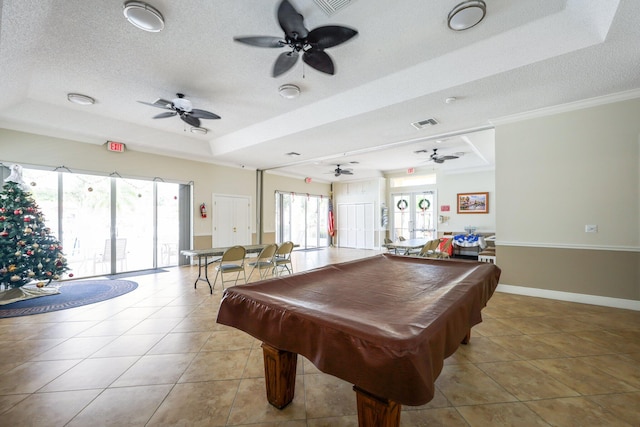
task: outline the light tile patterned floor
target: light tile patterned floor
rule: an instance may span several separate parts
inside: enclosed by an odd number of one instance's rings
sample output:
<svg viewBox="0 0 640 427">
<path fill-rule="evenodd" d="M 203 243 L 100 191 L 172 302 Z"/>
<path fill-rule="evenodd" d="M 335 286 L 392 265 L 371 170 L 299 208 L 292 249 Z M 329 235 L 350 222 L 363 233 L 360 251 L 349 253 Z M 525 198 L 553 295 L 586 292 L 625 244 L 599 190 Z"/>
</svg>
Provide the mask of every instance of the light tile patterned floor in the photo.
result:
<svg viewBox="0 0 640 427">
<path fill-rule="evenodd" d="M 140 286 L 129 294 L 101 303 L 53 313 L 0 320 L 0 426 L 284 426 L 288 427 L 357 426 L 355 396 L 350 384 L 319 372 L 312 364 L 300 357 L 294 402 L 283 410 L 274 409 L 265 399 L 261 344 L 244 333 L 215 323 L 221 292 L 219 284 L 212 297 L 203 281 L 193 290 L 197 267 L 182 267 L 164 273 L 134 277 Z M 483 312 L 484 322 L 473 329 L 471 342 L 446 360 L 433 401 L 421 407 L 403 407 L 401 426 L 640 426 L 640 312 L 496 293 Z M 371 251 L 333 249 L 293 253 L 296 271 L 375 254 Z"/>
</svg>

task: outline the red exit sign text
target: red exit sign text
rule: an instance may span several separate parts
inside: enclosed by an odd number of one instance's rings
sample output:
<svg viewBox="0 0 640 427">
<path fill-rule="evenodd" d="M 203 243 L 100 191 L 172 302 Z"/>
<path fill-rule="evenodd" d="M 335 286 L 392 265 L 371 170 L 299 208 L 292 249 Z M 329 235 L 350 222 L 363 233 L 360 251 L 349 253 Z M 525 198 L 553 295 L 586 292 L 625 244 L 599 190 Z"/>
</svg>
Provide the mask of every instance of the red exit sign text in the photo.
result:
<svg viewBox="0 0 640 427">
<path fill-rule="evenodd" d="M 108 141 L 107 144 L 107 149 L 110 151 L 116 152 L 120 152 L 121 153 L 125 151 L 125 144 L 120 142 Z"/>
</svg>

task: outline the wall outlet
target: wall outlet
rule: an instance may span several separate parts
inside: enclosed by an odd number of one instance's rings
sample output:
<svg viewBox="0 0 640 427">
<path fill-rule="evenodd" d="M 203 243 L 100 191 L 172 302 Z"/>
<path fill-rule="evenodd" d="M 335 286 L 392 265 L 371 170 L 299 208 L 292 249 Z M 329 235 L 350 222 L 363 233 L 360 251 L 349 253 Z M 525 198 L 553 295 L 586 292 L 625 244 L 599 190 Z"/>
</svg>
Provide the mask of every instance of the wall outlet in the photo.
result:
<svg viewBox="0 0 640 427">
<path fill-rule="evenodd" d="M 597 233 L 598 231 L 598 225 L 588 224 L 586 225 L 585 226 L 585 232 L 588 233 Z"/>
</svg>

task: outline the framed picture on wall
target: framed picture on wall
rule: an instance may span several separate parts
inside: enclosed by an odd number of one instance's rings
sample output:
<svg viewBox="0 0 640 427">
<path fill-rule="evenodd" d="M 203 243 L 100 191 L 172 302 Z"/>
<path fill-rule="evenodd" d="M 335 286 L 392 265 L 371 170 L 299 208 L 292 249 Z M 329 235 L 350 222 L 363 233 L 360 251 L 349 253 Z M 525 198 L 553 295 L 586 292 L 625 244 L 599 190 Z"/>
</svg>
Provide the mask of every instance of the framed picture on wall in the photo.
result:
<svg viewBox="0 0 640 427">
<path fill-rule="evenodd" d="M 473 193 L 457 193 L 457 213 L 460 214 L 472 213 L 477 214 L 485 214 L 489 212 L 489 196 L 488 192 L 477 192 Z"/>
</svg>

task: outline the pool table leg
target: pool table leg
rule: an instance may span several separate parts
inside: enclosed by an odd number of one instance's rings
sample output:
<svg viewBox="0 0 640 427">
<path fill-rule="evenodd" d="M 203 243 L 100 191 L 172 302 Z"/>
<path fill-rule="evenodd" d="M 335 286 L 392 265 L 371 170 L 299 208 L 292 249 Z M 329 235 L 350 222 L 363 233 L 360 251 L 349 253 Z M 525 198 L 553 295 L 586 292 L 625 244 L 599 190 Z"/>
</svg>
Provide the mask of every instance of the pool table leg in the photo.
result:
<svg viewBox="0 0 640 427">
<path fill-rule="evenodd" d="M 295 391 L 295 382 L 297 359 L 297 354 L 292 352 L 284 351 L 263 343 L 262 345 L 264 361 L 266 389 L 268 402 L 279 409 L 285 408 L 293 399 Z"/>
<path fill-rule="evenodd" d="M 400 423 L 401 405 L 393 401 L 375 396 L 356 386 L 352 387 L 356 393 L 357 401 L 358 423 L 360 427 L 370 426 L 389 427 L 398 427 Z"/>
</svg>

